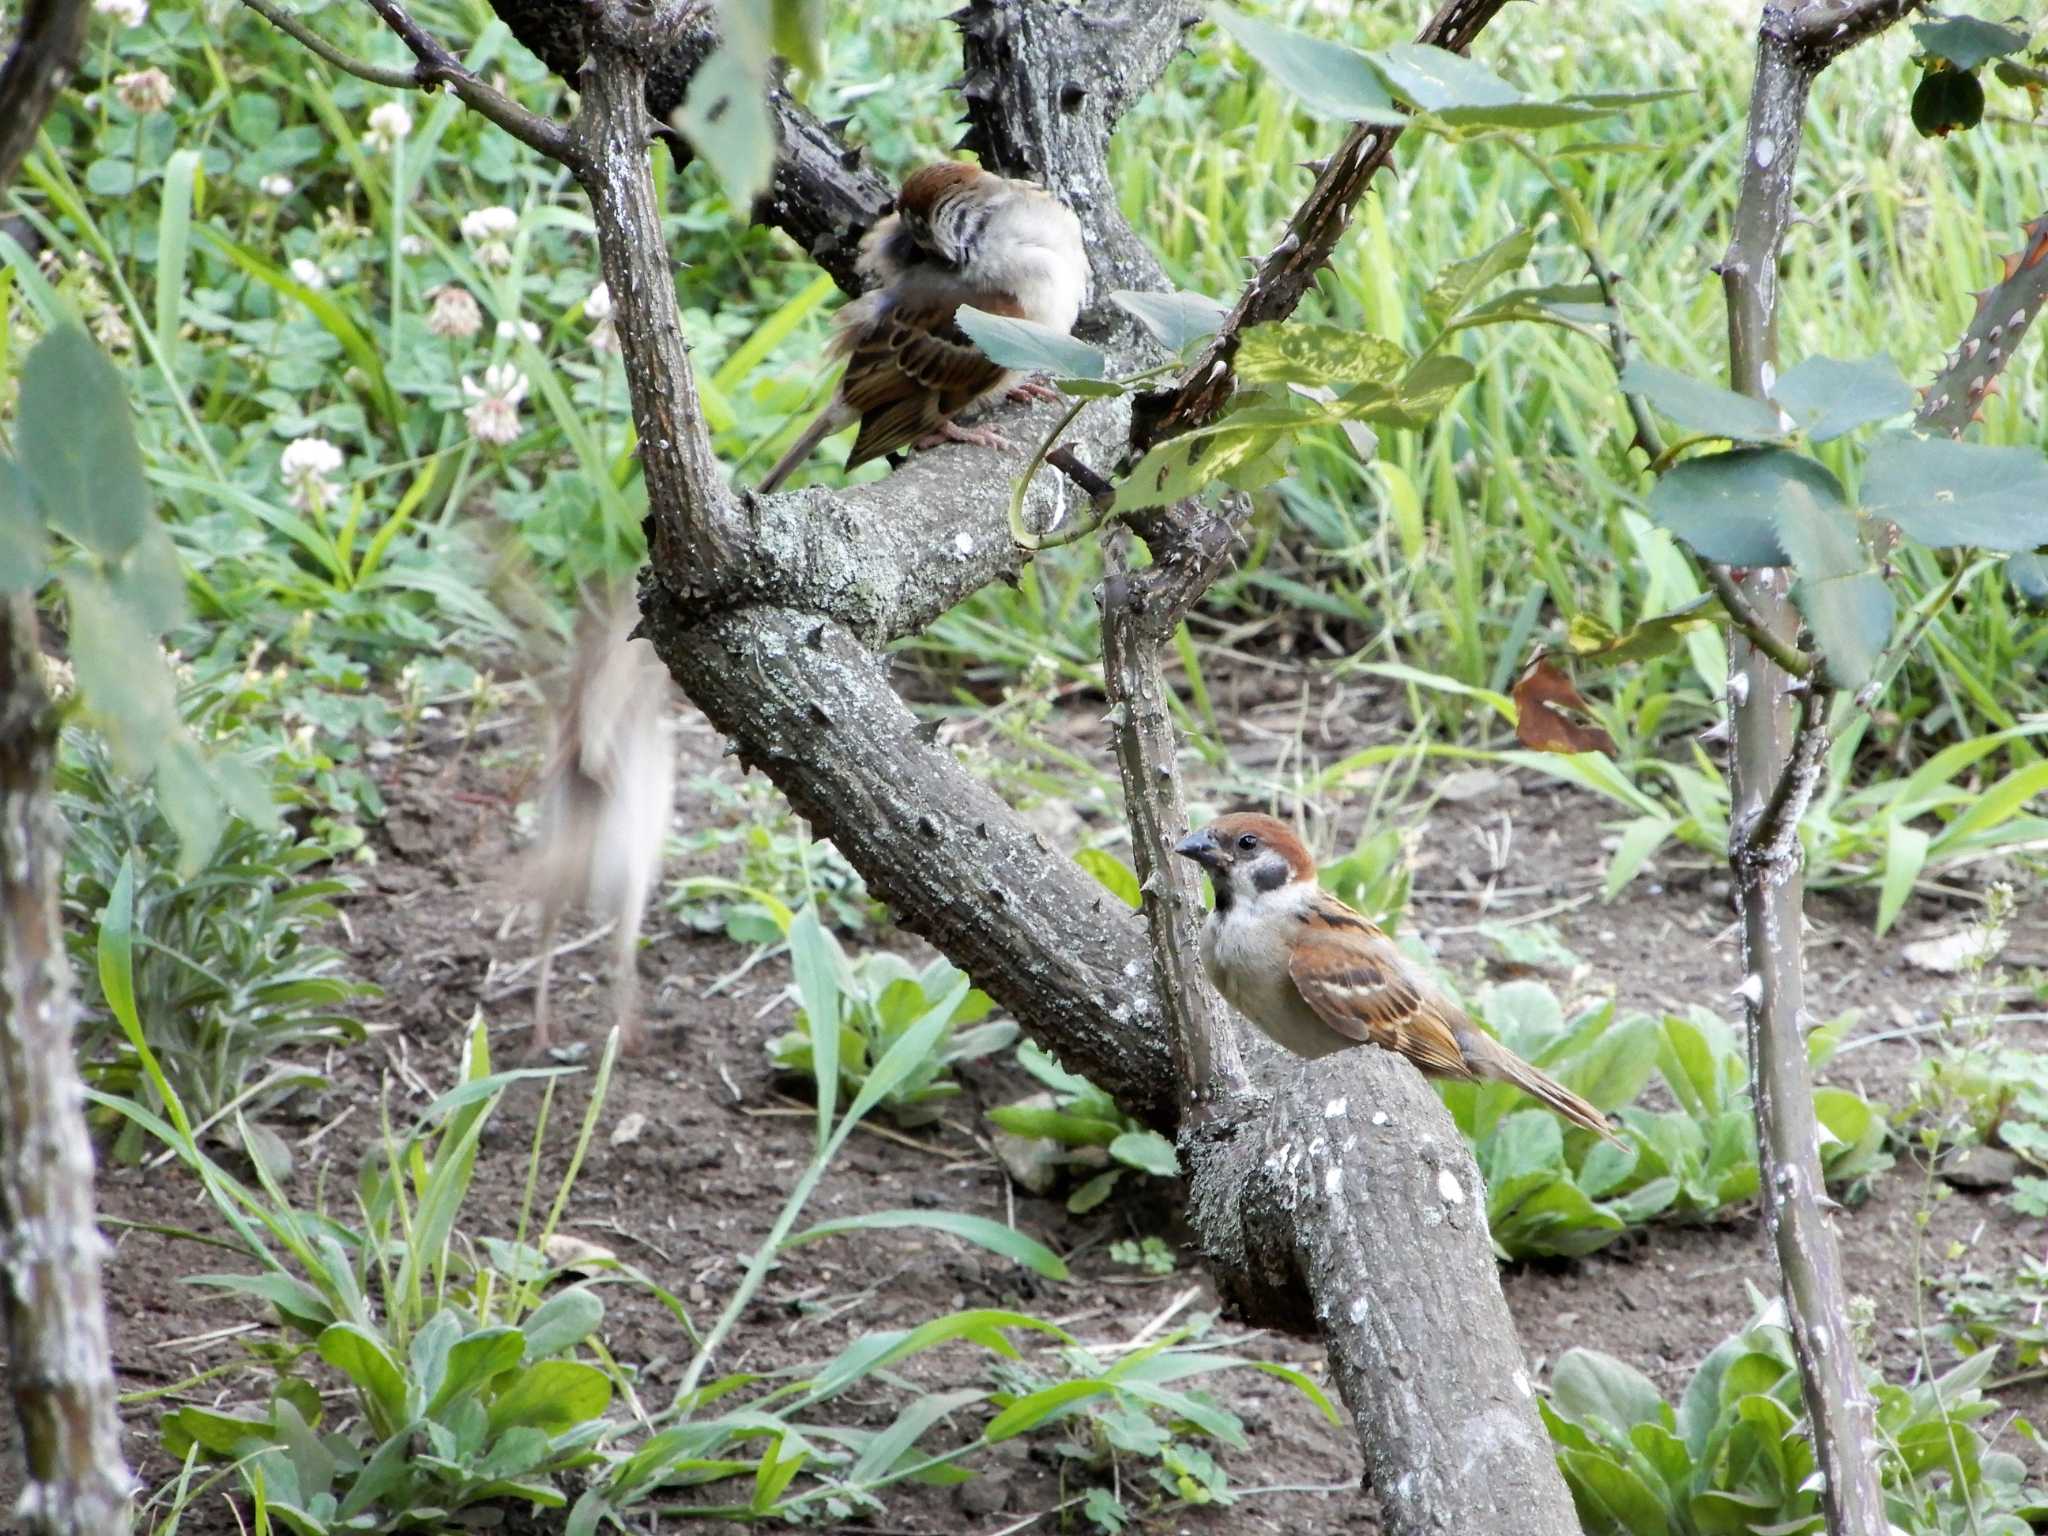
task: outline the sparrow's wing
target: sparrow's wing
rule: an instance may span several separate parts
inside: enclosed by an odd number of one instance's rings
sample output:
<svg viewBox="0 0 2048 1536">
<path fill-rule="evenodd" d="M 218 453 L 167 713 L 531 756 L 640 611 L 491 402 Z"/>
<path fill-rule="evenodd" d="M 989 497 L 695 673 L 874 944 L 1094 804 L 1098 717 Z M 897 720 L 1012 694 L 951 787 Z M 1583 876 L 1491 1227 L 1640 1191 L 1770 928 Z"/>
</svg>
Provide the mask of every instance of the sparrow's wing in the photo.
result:
<svg viewBox="0 0 2048 1536">
<path fill-rule="evenodd" d="M 1407 963 L 1384 933 L 1335 899 L 1321 894 L 1300 918 L 1307 932 L 1290 948 L 1289 974 L 1302 997 L 1326 1024 L 1347 1037 L 1391 1050 L 1407 1058 L 1426 1074 L 1461 1079 L 1474 1077 L 1443 1005 L 1412 978 Z"/>
<path fill-rule="evenodd" d="M 1010 373 L 981 352 L 952 319 L 962 300 L 934 297 L 879 306 L 871 322 L 844 336 L 848 362 L 841 388 L 842 402 L 861 417 L 861 429 L 846 462 L 848 469 L 915 442 L 1001 385 Z M 1017 315 L 1021 308 L 1007 296 L 977 295 L 971 305 L 995 314 Z"/>
</svg>

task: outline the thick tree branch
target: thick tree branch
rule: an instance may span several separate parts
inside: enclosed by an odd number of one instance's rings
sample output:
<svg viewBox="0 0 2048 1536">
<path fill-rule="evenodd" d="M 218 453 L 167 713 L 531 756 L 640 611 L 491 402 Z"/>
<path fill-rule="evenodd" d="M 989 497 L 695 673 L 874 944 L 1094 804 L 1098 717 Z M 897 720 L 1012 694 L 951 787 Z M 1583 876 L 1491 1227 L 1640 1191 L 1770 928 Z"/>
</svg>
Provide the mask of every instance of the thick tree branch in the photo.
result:
<svg viewBox="0 0 2048 1536">
<path fill-rule="evenodd" d="M 1777 638 L 1775 648 L 1738 641 L 1729 687 L 1734 744 L 1729 856 L 1741 907 L 1748 1039 L 1767 1223 L 1775 1244 L 1832 1536 L 1884 1536 L 1887 1526 L 1876 1473 L 1874 1407 L 1851 1336 L 1838 1244 L 1825 1212 L 1817 1127 L 1803 1031 L 1802 862 L 1796 827 L 1822 768 L 1826 695 L 1813 677 L 1796 682 L 1768 651 L 1796 648 L 1799 621 L 1784 571 L 1762 568 L 1740 583 L 1758 623 Z M 1912 8 L 1889 0 L 1883 4 L 1807 4 L 1790 13 L 1768 5 L 1761 29 L 1733 239 L 1720 269 L 1728 311 L 1731 383 L 1738 391 L 1764 399 L 1777 363 L 1778 261 L 1793 211 L 1793 181 L 1810 90 L 1817 74 L 1842 48 Z"/>
<path fill-rule="evenodd" d="M 1271 252 L 1266 255 L 1212 341 L 1173 389 L 1143 398 L 1136 413 L 1132 448 L 1138 454 L 1162 440 L 1215 419 L 1235 389 L 1232 364 L 1243 330 L 1255 325 L 1284 319 L 1293 312 L 1335 250 L 1356 205 L 1379 170 L 1387 164 L 1402 128 L 1357 124 L 1324 163 L 1315 184 Z M 1506 0 L 1448 0 L 1419 32 L 1417 41 L 1463 53 Z"/>
</svg>

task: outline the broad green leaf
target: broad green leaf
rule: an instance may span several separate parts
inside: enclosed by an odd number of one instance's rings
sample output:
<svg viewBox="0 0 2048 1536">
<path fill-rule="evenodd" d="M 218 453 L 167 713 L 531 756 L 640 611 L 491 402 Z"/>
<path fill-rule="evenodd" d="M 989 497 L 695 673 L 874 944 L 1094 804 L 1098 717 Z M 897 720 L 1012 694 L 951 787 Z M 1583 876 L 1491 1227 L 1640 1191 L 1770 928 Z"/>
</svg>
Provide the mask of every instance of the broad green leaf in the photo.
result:
<svg viewBox="0 0 2048 1536">
<path fill-rule="evenodd" d="M 1669 1425 L 1672 1413 L 1652 1382 L 1637 1369 L 1615 1358 L 1590 1349 L 1572 1347 L 1559 1358 L 1551 1377 L 1551 1402 L 1561 1412 L 1580 1423 L 1597 1422 L 1624 1437 L 1637 1424 Z"/>
<path fill-rule="evenodd" d="M 1872 515 L 1893 521 L 1910 538 L 1933 547 L 1974 547 L 2004 551 L 2026 551 L 2048 542 L 2048 458 L 2036 447 L 1995 447 L 1897 432 L 1883 434 L 1874 442 L 1863 473 L 1862 507 Z"/>
<path fill-rule="evenodd" d="M 852 1126 L 886 1098 L 929 1061 L 938 1042 L 972 988 L 966 973 L 954 971 L 951 985 L 918 1019 L 903 1030 L 873 1066 L 847 1111 L 845 1122 L 836 1134 L 841 1138 L 851 1133 Z"/>
<path fill-rule="evenodd" d="M 1120 290 L 1110 293 L 1111 300 L 1134 317 L 1159 344 L 1177 355 L 1192 341 L 1214 334 L 1229 311 L 1229 306 L 1200 293 L 1189 291 L 1166 293 Z"/>
<path fill-rule="evenodd" d="M 184 571 L 177 550 L 165 528 L 153 517 L 149 519 L 142 534 L 118 561 L 106 566 L 104 572 L 112 599 L 129 610 L 151 634 L 160 634 L 182 623 L 186 616 Z"/>
<path fill-rule="evenodd" d="M 0 595 L 34 590 L 42 583 L 46 570 L 46 539 L 40 514 L 28 479 L 14 461 L 0 455 Z"/>
<path fill-rule="evenodd" d="M 1829 471 L 1813 460 L 1783 450 L 1743 448 L 1689 460 L 1674 467 L 1653 488 L 1647 506 L 1652 520 L 1689 544 L 1706 559 L 1729 566 L 1772 566 L 1787 559 L 1777 532 L 1788 509 L 1797 517 L 1803 509 L 1843 505 L 1839 483 Z"/>
<path fill-rule="evenodd" d="M 827 0 L 771 0 L 772 34 L 774 50 L 815 79 L 822 71 L 827 30 Z"/>
<path fill-rule="evenodd" d="M 1885 420 L 1913 409 L 1915 396 L 1888 354 L 1854 361 L 1817 356 L 1807 358 L 1780 377 L 1772 393 L 1777 402 L 1799 423 L 1814 443 L 1826 442 L 1868 423 Z"/>
<path fill-rule="evenodd" d="M 1173 438 L 1150 449 L 1117 488 L 1114 510 L 1120 512 L 1138 508 L 1173 504 L 1196 493 L 1263 453 L 1282 428 L 1226 426 Z"/>
<path fill-rule="evenodd" d="M 1021 1264 L 1050 1279 L 1066 1279 L 1068 1271 L 1062 1260 L 1042 1243 L 1002 1223 L 961 1212 L 913 1209 L 878 1212 L 820 1223 L 788 1238 L 783 1246 L 792 1247 L 842 1233 L 911 1228 L 942 1232 L 968 1241 Z"/>
<path fill-rule="evenodd" d="M 2004 564 L 2008 581 L 2021 598 L 2030 606 L 2036 608 L 2048 607 L 2048 558 L 2036 553 L 2012 555 Z"/>
<path fill-rule="evenodd" d="M 1657 1025 L 1648 1015 L 1640 1015 L 1609 1027 L 1597 1044 L 1562 1074 L 1568 1086 L 1603 1111 L 1612 1111 L 1636 1099 L 1653 1069 Z"/>
<path fill-rule="evenodd" d="M 1089 1179 L 1069 1196 L 1066 1208 L 1073 1214 L 1083 1214 L 1101 1205 L 1113 1190 L 1121 1175 L 1121 1169 L 1110 1169 Z"/>
<path fill-rule="evenodd" d="M 1053 328 L 1027 320 L 997 315 L 963 305 L 955 313 L 955 324 L 993 361 L 1006 368 L 1087 380 L 1102 380 L 1107 373 L 1108 358 L 1100 349 Z"/>
<path fill-rule="evenodd" d="M 1559 1452 L 1558 1463 L 1566 1478 L 1578 1514 L 1588 1536 L 1667 1536 L 1671 1523 L 1665 1502 L 1639 1474 L 1602 1451 L 1566 1451 Z"/>
<path fill-rule="evenodd" d="M 724 0 L 720 7 L 720 42 L 692 76 L 684 100 L 670 115 L 669 124 L 686 139 L 717 176 L 733 212 L 744 217 L 771 182 L 778 152 L 773 114 L 769 104 L 770 18 L 756 0 Z"/>
<path fill-rule="evenodd" d="M 1068 1110 L 1014 1104 L 995 1107 L 987 1111 L 988 1118 L 1011 1135 L 1052 1140 L 1067 1146 L 1109 1145 L 1123 1132 L 1120 1123 Z"/>
<path fill-rule="evenodd" d="M 556 1434 L 601 1416 L 611 1404 L 612 1386 L 602 1370 L 578 1361 L 555 1359 L 543 1361 L 525 1370 L 490 1405 L 490 1431 L 495 1435 L 514 1425 L 534 1427 Z"/>
<path fill-rule="evenodd" d="M 1695 627 L 1717 623 L 1722 616 L 1718 598 L 1706 593 L 1675 610 L 1647 618 L 1619 634 L 1591 613 L 1583 612 L 1573 616 L 1567 628 L 1566 645 L 1576 660 L 1607 664 L 1634 662 L 1666 654 L 1678 644 L 1685 632 Z"/>
<path fill-rule="evenodd" d="M 1743 441 L 1774 441 L 1786 435 L 1777 409 L 1769 403 L 1641 359 L 1634 359 L 1625 367 L 1619 382 L 1625 393 L 1642 395 L 1662 413 L 1691 431 Z"/>
<path fill-rule="evenodd" d="M 1254 19 L 1227 5 L 1215 4 L 1208 9 L 1212 20 L 1315 114 L 1334 119 L 1399 126 L 1408 120 L 1395 106 L 1380 73 L 1358 51 L 1293 30 Z"/>
<path fill-rule="evenodd" d="M 1136 874 L 1116 855 L 1100 849 L 1081 849 L 1074 856 L 1075 862 L 1090 873 L 1100 883 L 1134 911 L 1142 907 L 1142 894 Z"/>
<path fill-rule="evenodd" d="M 1123 1132 L 1111 1142 L 1108 1149 L 1111 1156 L 1120 1162 L 1152 1175 L 1168 1178 L 1177 1177 L 1180 1171 L 1177 1156 L 1172 1143 L 1156 1132 L 1148 1130 Z"/>
<path fill-rule="evenodd" d="M 164 746 L 179 729 L 174 685 L 155 638 L 139 622 L 131 607 L 117 603 L 98 577 L 74 564 L 63 578 L 70 616 L 68 632 L 78 691 L 89 715 L 104 729 L 117 764 L 129 775 L 140 777 L 155 765 Z"/>
<path fill-rule="evenodd" d="M 1924 866 L 1930 843 L 1927 833 L 1894 816 L 1886 823 L 1886 840 L 1876 932 L 1881 937 L 1898 917 Z"/>
<path fill-rule="evenodd" d="M 187 295 L 186 270 L 189 248 L 191 215 L 202 172 L 199 152 L 182 148 L 171 155 L 164 168 L 157 234 L 156 323 L 158 349 L 167 366 L 175 371 L 183 308 Z"/>
<path fill-rule="evenodd" d="M 1492 282 L 1523 267 L 1534 245 L 1535 233 L 1532 228 L 1510 233 L 1479 254 L 1453 263 L 1444 268 L 1424 298 L 1425 309 L 1440 323 L 1458 313 Z"/>
<path fill-rule="evenodd" d="M 30 353 L 22 369 L 15 444 L 21 469 L 34 491 L 47 525 L 67 534 L 105 560 L 115 561 L 141 538 L 148 525 L 151 506 L 122 381 L 114 366 L 80 327 L 70 323 L 52 330 Z"/>
<path fill-rule="evenodd" d="M 1896 609 L 1892 593 L 1881 577 L 1872 571 L 1834 577 L 1802 578 L 1794 584 L 1791 595 L 1824 658 L 1826 674 L 1838 688 L 1860 689 L 1869 679 L 1891 633 Z"/>
<path fill-rule="evenodd" d="M 263 1419 L 235 1415 L 195 1406 L 188 1405 L 165 1415 L 160 1426 L 160 1433 L 166 1451 L 182 1459 L 189 1447 L 195 1444 L 213 1456 L 225 1460 L 233 1459 L 254 1444 L 273 1440 L 272 1425 Z"/>
<path fill-rule="evenodd" d="M 1648 860 L 1670 837 L 1678 821 L 1670 815 L 1658 814 L 1636 818 L 1625 826 L 1610 858 L 1603 888 L 1603 899 L 1611 900 L 1637 875 Z"/>
<path fill-rule="evenodd" d="M 2027 47 L 2030 33 L 2026 30 L 2000 25 L 1970 16 L 1947 16 L 1934 21 L 1913 23 L 1912 29 L 1916 42 L 1925 54 L 1945 60 L 1958 71 L 1974 71 L 1989 60 L 2020 52 Z"/>
<path fill-rule="evenodd" d="M 1020 1398 L 1002 1411 L 985 1426 L 983 1433 L 987 1441 L 994 1444 L 1027 1432 L 1056 1417 L 1064 1416 L 1089 1399 L 1102 1396 L 1115 1390 L 1112 1383 L 1098 1379 L 1080 1379 L 1061 1382 Z"/>
<path fill-rule="evenodd" d="M 514 1327 L 495 1327 L 474 1332 L 454 1342 L 448 1352 L 446 1368 L 440 1384 L 426 1410 L 428 1414 L 438 1416 L 452 1403 L 481 1391 L 497 1376 L 518 1366 L 525 1351 L 524 1335 Z"/>
<path fill-rule="evenodd" d="M 592 1334 L 602 1323 L 604 1308 L 601 1299 L 590 1290 L 577 1286 L 558 1292 L 533 1311 L 519 1327 L 525 1341 L 523 1360 L 529 1364 L 564 1353 Z"/>
<path fill-rule="evenodd" d="M 338 1322 L 323 1331 L 315 1343 L 321 1357 L 346 1376 L 384 1420 L 384 1434 L 405 1423 L 408 1416 L 406 1381 L 402 1371 L 382 1340 L 351 1322 Z"/>
<path fill-rule="evenodd" d="M 1242 333 L 1235 364 L 1239 377 L 1247 383 L 1285 383 L 1320 384 L 1375 383 L 1390 386 L 1410 367 L 1407 353 L 1395 343 L 1369 333 L 1307 322 L 1274 322 L 1250 327 Z"/>
<path fill-rule="evenodd" d="M 1394 93 L 1422 111 L 1445 114 L 1454 109 L 1500 107 L 1524 102 L 1523 95 L 1494 72 L 1461 55 L 1426 44 L 1405 43 L 1372 53 L 1369 58 Z"/>
<path fill-rule="evenodd" d="M 166 741 L 156 760 L 156 787 L 160 809 L 180 841 L 176 870 L 183 879 L 195 876 L 210 858 L 226 825 L 226 811 L 218 796 L 211 767 L 189 735 L 180 729 Z"/>
</svg>

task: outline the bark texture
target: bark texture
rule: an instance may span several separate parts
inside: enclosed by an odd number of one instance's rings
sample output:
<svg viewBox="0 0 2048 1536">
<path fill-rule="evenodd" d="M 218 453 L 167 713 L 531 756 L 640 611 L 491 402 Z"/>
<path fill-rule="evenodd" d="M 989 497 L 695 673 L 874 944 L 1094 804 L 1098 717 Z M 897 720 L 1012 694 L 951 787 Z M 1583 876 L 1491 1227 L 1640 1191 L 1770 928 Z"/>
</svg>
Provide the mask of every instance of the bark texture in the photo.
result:
<svg viewBox="0 0 2048 1536">
<path fill-rule="evenodd" d="M 131 1480 L 123 1458 L 100 1276 L 104 1244 L 95 1224 L 92 1153 L 73 1056 L 74 1003 L 59 911 L 63 835 L 51 787 L 56 745 L 56 714 L 42 684 L 33 600 L 19 593 L 0 606 L 0 1320 L 4 1320 L 9 1384 L 21 1429 L 27 1476 L 15 1515 L 28 1536 L 106 1536 L 128 1530 Z"/>
</svg>

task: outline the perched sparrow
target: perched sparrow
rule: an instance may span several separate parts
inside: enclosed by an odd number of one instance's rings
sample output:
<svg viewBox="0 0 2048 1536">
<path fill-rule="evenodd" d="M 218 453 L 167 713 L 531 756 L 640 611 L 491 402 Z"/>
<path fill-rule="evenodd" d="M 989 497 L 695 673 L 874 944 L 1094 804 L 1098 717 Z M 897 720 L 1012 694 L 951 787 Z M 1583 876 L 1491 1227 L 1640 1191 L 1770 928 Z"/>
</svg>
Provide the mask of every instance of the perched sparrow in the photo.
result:
<svg viewBox="0 0 2048 1536">
<path fill-rule="evenodd" d="M 1216 901 L 1201 933 L 1204 968 L 1222 995 L 1280 1045 L 1302 1056 L 1317 1057 L 1364 1042 L 1395 1051 L 1428 1075 L 1463 1080 L 1488 1079 L 1510 1083 L 1569 1121 L 1618 1142 L 1601 1112 L 1483 1032 L 1404 957 L 1386 934 L 1320 887 L 1311 855 L 1283 823 L 1269 816 L 1234 812 L 1187 836 L 1175 850 L 1200 864 L 1211 875 Z"/>
<path fill-rule="evenodd" d="M 551 751 L 541 773 L 539 830 L 525 878 L 540 908 L 539 973 L 530 1054 L 539 1055 L 551 1044 L 550 981 L 557 932 L 566 909 L 578 905 L 613 922 L 612 1009 L 625 1051 L 639 1050 L 646 1037 L 637 1009 L 636 955 L 644 908 L 659 871 L 672 806 L 674 750 L 667 710 L 671 687 L 667 672 L 644 639 L 628 639 L 638 613 L 629 587 L 583 613 L 556 710 Z"/>
<path fill-rule="evenodd" d="M 993 430 L 958 428 L 952 418 L 1019 382 L 1017 375 L 989 360 L 953 322 L 960 305 L 1069 331 L 1078 316 L 1089 270 L 1075 214 L 1047 191 L 1028 182 L 1006 179 L 965 163 L 946 161 L 920 168 L 904 182 L 893 213 L 879 221 L 863 240 L 857 269 L 870 290 L 840 310 L 828 353 L 848 360 L 832 401 L 762 481 L 759 493 L 772 492 L 829 435 L 858 418 L 862 427 L 846 460 L 847 469 L 905 447 L 949 439 L 1005 447 Z"/>
</svg>

